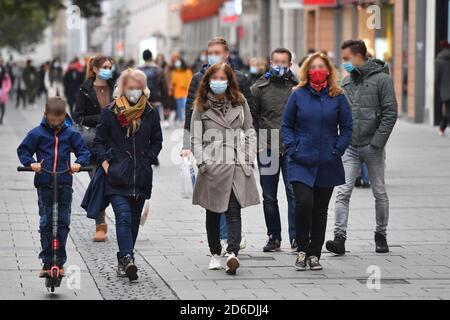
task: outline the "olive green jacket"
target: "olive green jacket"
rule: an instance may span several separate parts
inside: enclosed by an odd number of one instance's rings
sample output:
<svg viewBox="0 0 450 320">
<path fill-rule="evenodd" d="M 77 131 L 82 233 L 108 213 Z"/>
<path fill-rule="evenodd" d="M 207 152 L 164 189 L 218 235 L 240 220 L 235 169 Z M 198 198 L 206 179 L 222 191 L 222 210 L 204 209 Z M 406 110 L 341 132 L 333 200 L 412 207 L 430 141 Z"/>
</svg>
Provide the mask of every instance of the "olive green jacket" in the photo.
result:
<svg viewBox="0 0 450 320">
<path fill-rule="evenodd" d="M 369 145 L 369 144 L 378 148 L 383 148 L 386 144 L 396 122 L 398 113 L 396 97 L 393 82 L 389 74 L 389 69 L 386 63 L 377 59 L 369 59 L 364 65 L 358 68 L 349 76 L 343 79 L 342 83 L 342 87 L 348 99 L 352 109 L 353 123 L 353 132 L 351 145 L 355 147 Z"/>
</svg>

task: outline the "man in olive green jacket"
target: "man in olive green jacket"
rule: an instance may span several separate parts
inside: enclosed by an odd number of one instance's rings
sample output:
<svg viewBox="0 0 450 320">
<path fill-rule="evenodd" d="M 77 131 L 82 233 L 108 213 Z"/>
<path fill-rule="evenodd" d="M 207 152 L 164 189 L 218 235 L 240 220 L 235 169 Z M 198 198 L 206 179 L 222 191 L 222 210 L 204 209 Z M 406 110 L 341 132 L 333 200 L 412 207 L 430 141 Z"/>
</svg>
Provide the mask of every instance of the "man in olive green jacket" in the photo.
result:
<svg viewBox="0 0 450 320">
<path fill-rule="evenodd" d="M 281 226 L 277 195 L 280 172 L 283 177 L 288 205 L 288 228 L 291 248 L 295 249 L 297 246 L 296 241 L 294 203 L 294 195 L 293 190 L 287 179 L 287 156 L 285 152 L 280 133 L 281 122 L 286 103 L 294 87 L 298 85 L 298 81 L 290 69 L 292 65 L 292 54 L 287 48 L 278 48 L 271 53 L 271 70 L 255 82 L 251 89 L 254 100 L 252 111 L 254 126 L 258 133 L 258 164 L 260 176 L 260 184 L 263 191 L 263 207 L 267 230 L 268 240 L 263 249 L 264 252 L 270 252 L 279 251 L 281 247 Z"/>
<path fill-rule="evenodd" d="M 342 86 L 352 108 L 353 124 L 353 134 L 351 143 L 344 155 L 343 159 L 346 176 L 346 183 L 338 188 L 335 210 L 335 240 L 326 242 L 326 248 L 330 251 L 337 254 L 345 254 L 345 243 L 347 232 L 350 199 L 355 183 L 361 172 L 361 163 L 365 163 L 368 167 L 372 190 L 375 198 L 376 226 L 375 234 L 376 252 L 381 253 L 389 252 L 386 236 L 389 214 L 389 201 L 385 187 L 385 147 L 397 119 L 397 105 L 393 82 L 389 74 L 389 68 L 385 62 L 375 59 L 367 58 L 367 49 L 365 43 L 360 40 L 348 40 L 342 46 L 342 55 L 344 62 L 343 67 L 350 74 L 342 81 Z"/>
</svg>

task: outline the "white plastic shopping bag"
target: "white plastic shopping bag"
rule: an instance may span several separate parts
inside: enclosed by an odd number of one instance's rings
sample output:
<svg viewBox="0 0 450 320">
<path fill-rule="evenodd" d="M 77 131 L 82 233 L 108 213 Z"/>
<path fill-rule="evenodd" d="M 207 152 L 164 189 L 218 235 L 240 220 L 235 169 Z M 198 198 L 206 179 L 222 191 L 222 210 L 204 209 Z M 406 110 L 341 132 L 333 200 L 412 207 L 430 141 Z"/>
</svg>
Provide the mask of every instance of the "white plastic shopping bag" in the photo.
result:
<svg viewBox="0 0 450 320">
<path fill-rule="evenodd" d="M 150 211 L 149 209 L 150 201 L 146 199 L 143 210 L 141 217 L 140 224 L 143 227 L 146 222 L 149 216 Z"/>
<path fill-rule="evenodd" d="M 187 199 L 192 198 L 195 182 L 197 175 L 198 170 L 193 157 L 183 157 L 181 165 L 181 192 L 182 198 Z"/>
</svg>

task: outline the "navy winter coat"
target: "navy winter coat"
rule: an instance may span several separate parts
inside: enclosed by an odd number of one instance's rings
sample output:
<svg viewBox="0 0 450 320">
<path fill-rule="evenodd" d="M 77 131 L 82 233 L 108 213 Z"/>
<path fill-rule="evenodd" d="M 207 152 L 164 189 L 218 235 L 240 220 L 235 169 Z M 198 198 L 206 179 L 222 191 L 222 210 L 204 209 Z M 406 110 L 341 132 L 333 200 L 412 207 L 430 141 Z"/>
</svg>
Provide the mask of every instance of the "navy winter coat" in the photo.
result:
<svg viewBox="0 0 450 320">
<path fill-rule="evenodd" d="M 68 116 L 65 122 L 61 129 L 56 130 L 50 127 L 45 118 L 43 118 L 40 125 L 30 131 L 19 146 L 17 152 L 21 163 L 25 166 L 29 166 L 33 163 L 42 162 L 42 167 L 53 172 L 56 166 L 56 171 L 62 171 L 68 168 L 71 163 L 71 151 L 73 150 L 77 158 L 75 162 L 83 166 L 89 165 L 90 161 L 90 153 L 84 141 L 81 136 L 72 126 L 72 120 Z M 35 175 L 34 183 L 36 187 L 45 186 L 52 186 L 53 181 L 51 175 L 42 172 Z M 61 185 L 72 185 L 72 176 L 69 172 L 60 176 L 57 182 Z M 36 158 L 33 157 L 36 153 Z"/>
<path fill-rule="evenodd" d="M 158 112 L 148 105 L 142 116 L 139 130 L 133 135 L 126 137 L 126 128 L 121 127 L 113 110 L 115 102 L 108 107 L 104 108 L 101 114 L 100 122 L 96 129 L 96 133 L 92 148 L 92 157 L 100 166 L 106 159 L 110 165 L 106 178 L 105 195 L 139 196 L 147 199 L 151 196 L 153 172 L 151 165 L 156 164 L 158 155 L 162 148 L 162 142 L 163 138 L 160 123 L 160 118 Z"/>
<path fill-rule="evenodd" d="M 348 146 L 352 136 L 352 115 L 347 99 L 343 94 L 333 97 L 328 96 L 328 89 L 324 89 L 319 93 L 308 86 L 296 90 L 291 95 L 285 108 L 282 124 L 282 134 L 288 156 L 288 182 L 301 182 L 311 187 L 334 187 L 345 183 L 345 174 L 341 158 Z"/>
</svg>

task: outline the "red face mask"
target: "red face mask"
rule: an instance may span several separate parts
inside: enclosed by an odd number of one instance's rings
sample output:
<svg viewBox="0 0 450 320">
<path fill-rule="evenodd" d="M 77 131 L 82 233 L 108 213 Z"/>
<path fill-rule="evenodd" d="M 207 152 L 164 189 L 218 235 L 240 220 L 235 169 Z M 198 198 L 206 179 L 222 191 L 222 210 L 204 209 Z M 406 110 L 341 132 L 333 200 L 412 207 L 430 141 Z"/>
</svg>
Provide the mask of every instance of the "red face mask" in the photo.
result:
<svg viewBox="0 0 450 320">
<path fill-rule="evenodd" d="M 316 85 L 320 85 L 326 82 L 328 77 L 328 70 L 324 69 L 318 69 L 314 70 L 310 70 L 308 74 L 309 76 L 310 82 L 311 82 Z"/>
</svg>

